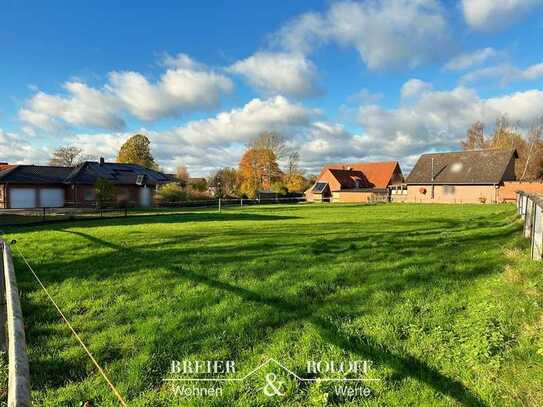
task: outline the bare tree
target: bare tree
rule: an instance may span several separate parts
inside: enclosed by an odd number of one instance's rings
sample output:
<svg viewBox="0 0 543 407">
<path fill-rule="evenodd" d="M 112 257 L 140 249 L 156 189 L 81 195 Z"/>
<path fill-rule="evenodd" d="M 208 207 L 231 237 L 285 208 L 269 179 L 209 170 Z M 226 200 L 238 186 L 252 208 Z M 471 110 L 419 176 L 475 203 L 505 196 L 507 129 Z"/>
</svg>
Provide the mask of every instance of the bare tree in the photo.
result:
<svg viewBox="0 0 543 407">
<path fill-rule="evenodd" d="M 176 170 L 177 179 L 186 187 L 188 187 L 189 179 L 190 178 L 188 170 L 186 166 L 184 165 L 179 165 Z"/>
<path fill-rule="evenodd" d="M 275 132 L 264 132 L 259 135 L 257 139 L 250 143 L 249 142 L 248 148 L 254 150 L 260 158 L 264 171 L 264 177 L 267 181 L 268 188 L 271 187 L 274 177 L 277 177 L 279 173 L 278 171 L 277 162 L 289 154 L 289 150 L 286 144 L 283 136 Z"/>
<path fill-rule="evenodd" d="M 285 142 L 284 137 L 279 134 L 275 132 L 262 132 L 258 137 L 258 138 L 249 144 L 249 147 L 258 150 L 268 150 L 272 152 L 277 160 L 280 160 L 289 154 L 289 150 Z"/>
<path fill-rule="evenodd" d="M 528 135 L 529 150 L 526 156 L 526 160 L 520 180 L 524 180 L 528 172 L 528 178 L 533 179 L 539 178 L 541 176 L 541 172 L 543 161 L 543 142 L 542 138 L 543 132 L 543 117 L 531 125 Z"/>
<path fill-rule="evenodd" d="M 49 161 L 49 165 L 53 166 L 72 167 L 76 166 L 86 160 L 88 157 L 83 155 L 83 151 L 81 148 L 73 146 L 64 146 L 56 149 L 52 157 Z"/>
<path fill-rule="evenodd" d="M 468 129 L 465 140 L 461 141 L 461 145 L 464 150 L 468 150 L 483 149 L 486 147 L 486 144 L 484 136 L 484 124 L 479 121 L 477 121 Z"/>
</svg>

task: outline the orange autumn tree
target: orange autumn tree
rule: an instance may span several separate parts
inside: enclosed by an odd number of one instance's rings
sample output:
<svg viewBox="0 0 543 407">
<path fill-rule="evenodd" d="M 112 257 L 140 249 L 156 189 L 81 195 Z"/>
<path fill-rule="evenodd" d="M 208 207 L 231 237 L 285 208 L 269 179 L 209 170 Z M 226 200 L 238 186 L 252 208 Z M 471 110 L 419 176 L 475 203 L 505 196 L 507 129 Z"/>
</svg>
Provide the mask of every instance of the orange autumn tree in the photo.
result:
<svg viewBox="0 0 543 407">
<path fill-rule="evenodd" d="M 279 168 L 276 157 L 272 150 L 265 148 L 257 148 L 249 147 L 242 157 L 239 164 L 238 175 L 241 193 L 251 198 L 255 198 L 258 190 L 269 190 L 272 184 L 281 178 L 282 174 Z"/>
</svg>

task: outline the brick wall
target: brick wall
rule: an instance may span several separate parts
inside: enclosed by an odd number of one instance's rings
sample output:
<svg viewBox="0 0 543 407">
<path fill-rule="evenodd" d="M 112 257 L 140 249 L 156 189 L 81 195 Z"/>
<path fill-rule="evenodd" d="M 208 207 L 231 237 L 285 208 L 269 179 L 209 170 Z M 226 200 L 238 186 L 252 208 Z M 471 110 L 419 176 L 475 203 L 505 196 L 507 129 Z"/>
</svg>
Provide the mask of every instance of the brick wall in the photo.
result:
<svg viewBox="0 0 543 407">
<path fill-rule="evenodd" d="M 351 203 L 364 203 L 373 201 L 378 200 L 386 199 L 388 195 L 386 192 L 357 191 L 338 191 L 332 193 L 332 202 Z"/>
<path fill-rule="evenodd" d="M 67 189 L 66 200 L 71 206 L 88 207 L 94 206 L 96 202 L 96 196 L 95 187 L 92 185 L 76 185 L 74 186 L 68 186 Z M 116 203 L 121 204 L 127 202 L 133 205 L 136 204 L 136 206 L 140 204 L 140 200 L 139 191 L 141 187 L 134 185 L 130 185 L 126 186 L 115 186 L 116 196 Z M 152 195 L 154 193 L 154 189 L 150 187 Z"/>
<path fill-rule="evenodd" d="M 481 203 L 481 198 L 485 199 L 486 203 L 491 203 L 499 201 L 499 192 L 494 185 L 452 185 L 448 186 L 440 185 L 435 185 L 434 190 L 434 199 L 432 199 L 432 185 L 408 185 L 407 202 L 440 203 Z M 421 192 L 421 189 L 425 189 L 426 193 Z"/>
<path fill-rule="evenodd" d="M 503 186 L 500 189 L 499 200 L 503 202 L 516 202 L 516 192 L 521 191 L 529 193 L 543 193 L 543 182 L 522 182 L 514 181 L 512 182 L 505 182 Z"/>
</svg>

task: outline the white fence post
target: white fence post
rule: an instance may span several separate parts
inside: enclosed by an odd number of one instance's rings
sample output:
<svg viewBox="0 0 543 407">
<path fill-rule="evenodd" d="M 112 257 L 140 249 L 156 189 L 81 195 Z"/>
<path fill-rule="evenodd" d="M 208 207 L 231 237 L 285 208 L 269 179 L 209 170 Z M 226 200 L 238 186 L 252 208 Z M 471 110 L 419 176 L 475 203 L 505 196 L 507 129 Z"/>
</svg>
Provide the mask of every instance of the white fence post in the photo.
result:
<svg viewBox="0 0 543 407">
<path fill-rule="evenodd" d="M 543 210 L 540 204 L 536 204 L 535 207 L 533 219 L 532 246 L 532 256 L 531 256 L 533 260 L 541 260 L 543 255 Z"/>
<path fill-rule="evenodd" d="M 526 208 L 525 216 L 524 221 L 524 237 L 529 238 L 531 238 L 532 234 L 533 214 L 534 214 L 535 202 L 531 198 L 527 197 Z"/>
</svg>

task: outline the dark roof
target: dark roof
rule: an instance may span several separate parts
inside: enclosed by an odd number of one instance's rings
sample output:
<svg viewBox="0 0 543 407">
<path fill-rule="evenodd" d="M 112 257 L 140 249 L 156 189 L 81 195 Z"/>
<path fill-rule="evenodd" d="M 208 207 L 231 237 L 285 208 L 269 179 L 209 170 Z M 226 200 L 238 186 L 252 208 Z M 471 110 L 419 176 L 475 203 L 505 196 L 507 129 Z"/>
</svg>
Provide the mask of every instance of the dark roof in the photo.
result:
<svg viewBox="0 0 543 407">
<path fill-rule="evenodd" d="M 406 180 L 406 184 L 498 184 L 502 181 L 508 165 L 513 157 L 518 158 L 516 150 L 507 150 L 489 149 L 487 150 L 479 150 L 456 152 L 425 154 L 420 157 L 415 166 Z M 433 182 L 432 179 L 432 159 L 433 161 Z"/>
<path fill-rule="evenodd" d="M 329 168 L 329 171 L 340 184 L 342 189 L 365 188 L 369 188 L 372 186 L 368 181 L 364 174 L 360 171 L 356 170 L 349 170 Z"/>
<path fill-rule="evenodd" d="M 73 169 L 69 167 L 43 166 L 24 165 L 17 165 L 0 171 L 0 182 L 12 182 L 27 183 L 40 184 L 63 183 L 65 178 L 68 176 Z"/>
<path fill-rule="evenodd" d="M 69 176 L 65 180 L 66 183 L 85 184 L 94 184 L 98 178 L 104 178 L 114 184 L 136 184 L 139 176 L 143 175 L 145 184 L 152 185 L 171 182 L 171 177 L 158 171 L 152 170 L 136 164 L 102 163 L 88 161 L 75 168 Z"/>
<path fill-rule="evenodd" d="M 169 182 L 171 182 L 170 178 L 165 174 L 134 164 L 102 163 L 87 161 L 76 167 L 61 167 L 47 166 L 19 165 L 0 171 L 0 182 L 10 182 L 36 184 L 49 184 L 53 183 L 76 184 L 94 184 L 98 178 L 104 178 L 114 184 L 136 184 L 139 175 L 144 175 L 144 184 L 153 185 Z"/>
<path fill-rule="evenodd" d="M 189 186 L 190 184 L 203 183 L 207 183 L 207 182 L 206 178 L 202 177 L 191 177 L 193 178 L 188 178 L 188 182 Z"/>
</svg>

